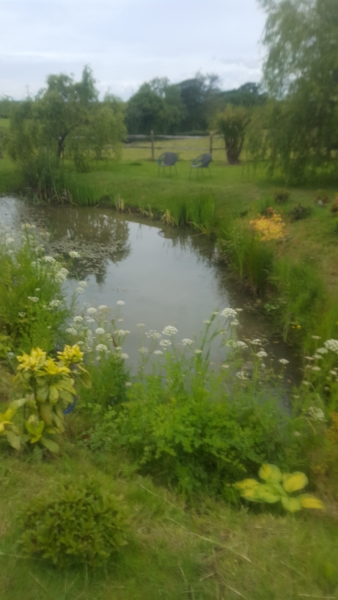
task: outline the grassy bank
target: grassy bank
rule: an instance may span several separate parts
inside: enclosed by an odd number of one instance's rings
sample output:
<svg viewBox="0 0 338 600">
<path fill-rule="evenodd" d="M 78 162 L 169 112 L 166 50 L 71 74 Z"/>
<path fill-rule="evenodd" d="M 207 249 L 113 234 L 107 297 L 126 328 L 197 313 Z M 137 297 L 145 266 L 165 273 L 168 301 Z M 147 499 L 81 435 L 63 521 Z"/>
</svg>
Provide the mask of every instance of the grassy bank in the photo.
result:
<svg viewBox="0 0 338 600">
<path fill-rule="evenodd" d="M 176 341 L 179 331 L 169 325 L 162 332 L 146 331 L 141 338 L 139 370 L 130 374 L 122 344 L 128 332 L 118 329 L 124 301 L 114 308 L 74 305 L 67 308 L 61 287 L 67 276 L 67 268 L 40 248 L 47 233 L 25 226 L 21 235 L 21 244 L 4 229 L 0 244 L 1 271 L 0 276 L 0 456 L 0 509 L 3 516 L 0 528 L 0 593 L 7 600 L 50 598 L 55 600 L 148 598 L 174 600 L 186 595 L 192 599 L 239 598 L 262 600 L 308 597 L 338 597 L 337 486 L 338 421 L 337 412 L 337 344 L 315 341 L 317 348 L 301 386 L 293 390 L 294 412 L 291 416 L 278 408 L 285 361 L 281 358 L 277 375 L 268 369 L 268 357 L 261 340 L 238 342 L 236 335 L 236 310 L 228 308 L 211 316 L 200 339 Z M 89 534 L 100 555 L 99 529 L 95 525 L 92 502 L 90 512 L 80 508 L 69 526 L 79 528 L 76 538 L 61 537 L 62 524 L 83 496 L 83 484 L 93 478 L 104 496 L 111 495 L 128 517 L 125 535 L 127 542 L 95 571 L 74 558 L 72 567 L 55 566 L 38 549 L 42 539 L 61 561 L 76 549 L 85 548 Z M 322 499 L 326 510 L 285 514 L 281 502 L 250 504 L 241 499 L 234 483 L 246 477 L 256 477 L 260 464 L 268 462 L 278 465 L 284 473 L 299 471 L 308 475 L 308 489 Z M 54 503 L 59 484 L 66 478 L 79 492 L 66 495 L 66 511 L 53 516 L 44 502 Z M 22 516 L 38 505 L 40 518 L 33 519 L 33 528 L 46 524 L 45 537 L 37 537 L 24 547 L 22 535 L 28 532 Z M 209 369 L 208 352 L 216 337 L 226 349 L 226 361 L 218 372 Z M 65 344 L 74 344 L 56 355 L 55 348 Z M 304 484 L 294 486 L 296 499 Z M 77 393 L 77 404 L 74 408 L 73 393 Z M 84 366 L 88 375 L 81 379 Z M 35 500 L 43 494 L 47 500 Z"/>
<path fill-rule="evenodd" d="M 198 511 L 186 510 L 182 501 L 177 495 L 153 484 L 149 478 L 126 474 L 131 467 L 122 456 L 93 455 L 70 448 L 60 461 L 37 463 L 8 458 L 1 463 L 0 475 L 3 492 L 0 498 L 1 515 L 4 515 L 0 532 L 0 593 L 7 600 L 70 600 L 99 598 L 103 600 L 159 600 L 178 600 L 185 596 L 196 600 L 219 599 L 235 600 L 239 597 L 255 600 L 297 600 L 301 597 L 337 598 L 338 570 L 337 523 L 327 516 L 306 516 L 297 518 L 266 513 L 252 514 L 206 499 Z M 78 479 L 81 475 L 87 476 L 95 475 L 106 490 L 124 496 L 124 500 L 131 508 L 131 531 L 129 541 L 122 554 L 104 569 L 92 574 L 81 568 L 57 570 L 44 561 L 36 561 L 21 557 L 16 545 L 18 533 L 18 512 L 34 496 L 66 476 Z"/>
<path fill-rule="evenodd" d="M 123 162 L 116 163 L 109 160 L 91 163 L 91 172 L 75 173 L 70 162 L 65 161 L 62 168 L 63 174 L 52 186 L 61 186 L 58 199 L 62 201 L 70 200 L 81 205 L 106 205 L 124 211 L 138 211 L 144 216 L 174 225 L 191 224 L 198 233 L 216 236 L 220 252 L 242 284 L 260 297 L 262 308 L 285 339 L 301 347 L 311 348 L 311 335 L 337 337 L 338 309 L 337 303 L 338 285 L 336 253 L 338 242 L 337 213 L 331 211 L 336 194 L 334 187 L 327 187 L 319 191 L 315 188 L 288 189 L 289 199 L 281 205 L 274 201 L 279 182 L 267 182 L 263 170 L 254 170 L 251 164 L 234 167 L 225 166 L 223 157 L 217 152 L 210 173 L 193 171 L 190 178 L 190 159 L 192 155 L 186 144 L 198 144 L 203 151 L 206 139 L 195 140 L 161 141 L 158 153 L 164 149 L 180 151 L 180 160 L 177 165 L 178 174 L 168 172 L 158 175 L 156 163 L 146 160 L 148 149 L 125 147 Z M 279 215 L 285 225 L 285 234 L 282 239 L 260 242 L 259 236 L 253 236 L 250 222 L 265 214 L 269 206 Z M 11 164 L 7 159 L 0 162 L 0 189 L 4 191 L 21 187 Z M 70 192 L 70 197 L 64 192 L 65 188 Z"/>
</svg>

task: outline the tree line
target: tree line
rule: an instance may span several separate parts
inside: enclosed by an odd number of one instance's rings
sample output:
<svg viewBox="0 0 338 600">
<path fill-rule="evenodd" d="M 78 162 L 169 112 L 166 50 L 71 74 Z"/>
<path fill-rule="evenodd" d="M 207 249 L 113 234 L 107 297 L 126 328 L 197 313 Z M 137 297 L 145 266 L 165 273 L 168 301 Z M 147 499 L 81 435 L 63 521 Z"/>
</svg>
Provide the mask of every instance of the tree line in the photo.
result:
<svg viewBox="0 0 338 600">
<path fill-rule="evenodd" d="M 37 94 L 36 98 L 16 103 L 5 97 L 0 102 L 0 116 L 11 114 L 11 124 L 4 143 L 9 153 L 15 160 L 25 160 L 43 149 L 53 150 L 57 160 L 66 152 L 73 157 L 78 169 L 85 169 L 88 155 L 101 159 L 107 148 L 118 158 L 121 150 L 121 143 L 127 133 L 149 134 L 151 130 L 158 134 L 195 133 L 211 130 L 220 132 L 224 137 L 228 164 L 238 164 L 243 146 L 254 163 L 265 165 L 270 174 L 277 172 L 289 183 L 301 182 L 319 172 L 338 175 L 338 0 L 258 0 L 267 16 L 263 41 L 266 48 L 262 86 L 248 82 L 236 90 L 222 91 L 218 75 L 198 73 L 192 78 L 173 85 L 167 78 L 157 78 L 142 84 L 137 92 L 125 103 L 108 93 L 101 101 L 89 66 L 84 68 L 81 80 L 77 82 L 67 75 L 50 75 L 47 79 L 47 86 Z"/>
</svg>

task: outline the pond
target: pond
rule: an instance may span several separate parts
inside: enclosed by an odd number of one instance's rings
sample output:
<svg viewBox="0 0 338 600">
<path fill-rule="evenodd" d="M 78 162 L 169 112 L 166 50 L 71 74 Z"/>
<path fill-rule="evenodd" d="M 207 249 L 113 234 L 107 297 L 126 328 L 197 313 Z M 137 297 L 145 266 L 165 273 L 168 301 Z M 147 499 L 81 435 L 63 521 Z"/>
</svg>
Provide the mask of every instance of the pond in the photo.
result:
<svg viewBox="0 0 338 600">
<path fill-rule="evenodd" d="M 48 254 L 62 254 L 66 256 L 72 250 L 78 252 L 81 257 L 75 259 L 72 273 L 66 285 L 67 293 L 70 297 L 80 279 L 88 283 L 78 300 L 79 305 L 85 303 L 89 306 L 108 305 L 121 320 L 120 327 L 131 332 L 122 348 L 130 357 L 130 365 L 138 362 L 141 330 L 137 325 L 143 323 L 146 329 L 161 331 L 167 324 L 178 328 L 177 340 L 195 337 L 205 326 L 204 321 L 209 319 L 213 312 L 227 307 L 240 308 L 238 332 L 239 339 L 258 338 L 265 340 L 264 346 L 271 360 L 286 358 L 290 361 L 286 376 L 293 381 L 298 380 L 299 365 L 288 346 L 272 334 L 269 324 L 254 308 L 255 298 L 244 293 L 235 286 L 226 267 L 219 259 L 215 245 L 202 235 L 194 233 L 191 229 L 184 231 L 137 218 L 130 214 L 121 214 L 106 208 L 79 208 L 71 206 L 35 206 L 18 199 L 5 197 L 0 199 L 0 223 L 16 229 L 26 222 L 47 229 L 52 233 L 51 240 L 45 248 Z M 225 358 L 225 349 L 215 348 L 211 357 L 214 364 L 221 364 Z M 120 301 L 124 302 L 123 307 L 116 304 Z"/>
</svg>

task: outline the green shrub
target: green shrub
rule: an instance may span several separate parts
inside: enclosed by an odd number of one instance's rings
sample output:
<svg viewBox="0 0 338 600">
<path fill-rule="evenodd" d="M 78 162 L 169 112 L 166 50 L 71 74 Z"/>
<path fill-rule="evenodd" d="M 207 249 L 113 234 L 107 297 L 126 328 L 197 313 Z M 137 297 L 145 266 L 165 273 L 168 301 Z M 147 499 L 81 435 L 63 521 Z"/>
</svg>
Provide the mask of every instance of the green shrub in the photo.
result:
<svg viewBox="0 0 338 600">
<path fill-rule="evenodd" d="M 26 225 L 23 240 L 19 243 L 5 231 L 0 242 L 0 260 L 1 264 L 0 279 L 0 333 L 11 338 L 10 348 L 30 351 L 32 347 L 40 346 L 49 351 L 55 346 L 56 339 L 70 314 L 62 295 L 62 283 L 68 272 L 58 261 L 50 262 L 45 261 L 39 248 L 42 238 L 31 239 L 30 225 Z"/>
<path fill-rule="evenodd" d="M 59 165 L 56 158 L 48 152 L 41 152 L 22 162 L 20 168 L 23 180 L 23 185 L 28 193 L 28 196 L 36 198 L 38 200 L 46 202 L 57 202 L 62 203 L 68 201 L 68 194 L 65 188 L 65 178 L 63 169 Z"/>
<path fill-rule="evenodd" d="M 128 528 L 127 512 L 122 503 L 122 498 L 103 491 L 97 481 L 82 479 L 78 482 L 66 481 L 57 490 L 52 489 L 48 495 L 41 495 L 29 502 L 23 513 L 23 532 L 20 542 L 23 552 L 33 557 L 48 559 L 56 566 L 61 567 L 76 564 L 83 564 L 92 568 L 97 567 L 104 563 L 126 543 Z"/>
<path fill-rule="evenodd" d="M 288 191 L 281 189 L 275 191 L 274 196 L 275 203 L 280 204 L 284 204 L 288 202 L 290 198 L 290 194 Z"/>
<path fill-rule="evenodd" d="M 126 386 L 126 382 L 128 378 L 128 372 L 125 366 L 125 361 L 112 353 L 101 359 L 98 364 L 93 365 L 89 364 L 87 368 L 92 380 L 92 389 L 82 387 L 80 393 L 82 406 L 87 410 L 91 412 L 95 407 L 106 410 L 110 407 L 115 407 L 127 399 Z"/>
<path fill-rule="evenodd" d="M 232 393 L 230 398 L 215 374 L 198 374 L 189 376 L 178 363 L 167 369 L 165 384 L 160 376 L 147 376 L 142 383 L 134 383 L 129 390 L 129 401 L 121 405 L 118 411 L 109 411 L 93 431 L 95 443 L 109 439 L 111 448 L 115 445 L 125 448 L 142 472 L 155 476 L 159 481 L 176 486 L 186 496 L 201 492 L 217 495 L 226 493 L 226 484 L 234 482 L 243 473 L 256 471 L 259 465 L 269 457 L 281 462 L 284 456 L 283 443 L 284 430 L 279 412 L 268 403 L 264 405 L 255 400 L 253 390 L 245 394 L 241 388 L 241 394 Z"/>
<path fill-rule="evenodd" d="M 292 221 L 295 221 L 300 220 L 306 218 L 310 215 L 312 211 L 311 207 L 309 207 L 303 206 L 300 202 L 298 205 L 291 209 L 288 213 Z"/>
</svg>

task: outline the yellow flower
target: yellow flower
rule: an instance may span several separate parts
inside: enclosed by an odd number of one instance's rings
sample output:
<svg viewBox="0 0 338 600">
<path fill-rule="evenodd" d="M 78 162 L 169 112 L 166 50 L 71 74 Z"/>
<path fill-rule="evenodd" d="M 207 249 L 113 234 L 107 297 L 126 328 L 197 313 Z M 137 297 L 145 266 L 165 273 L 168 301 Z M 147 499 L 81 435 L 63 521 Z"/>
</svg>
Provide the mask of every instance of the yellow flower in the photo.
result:
<svg viewBox="0 0 338 600">
<path fill-rule="evenodd" d="M 54 376 L 57 375 L 61 375 L 68 374 L 70 373 L 70 369 L 68 367 L 64 366 L 60 366 L 56 364 L 52 358 L 45 362 L 44 369 L 48 375 Z"/>
<path fill-rule="evenodd" d="M 262 241 L 268 241 L 285 238 L 286 234 L 286 226 L 279 214 L 273 214 L 270 219 L 263 216 L 256 219 L 250 221 L 250 224 L 254 230 L 258 232 Z"/>
<path fill-rule="evenodd" d="M 30 355 L 23 353 L 22 356 L 17 356 L 18 363 L 22 363 L 18 366 L 18 370 L 31 370 L 35 371 L 40 369 L 44 364 L 46 360 L 46 353 L 39 348 L 34 348 L 36 349 L 32 349 Z"/>
<path fill-rule="evenodd" d="M 79 346 L 77 344 L 72 346 L 67 345 L 65 346 L 63 352 L 58 352 L 58 356 L 59 360 L 60 360 L 67 365 L 68 365 L 72 363 L 78 363 L 83 361 L 83 357 L 84 353 L 80 350 Z"/>
</svg>

